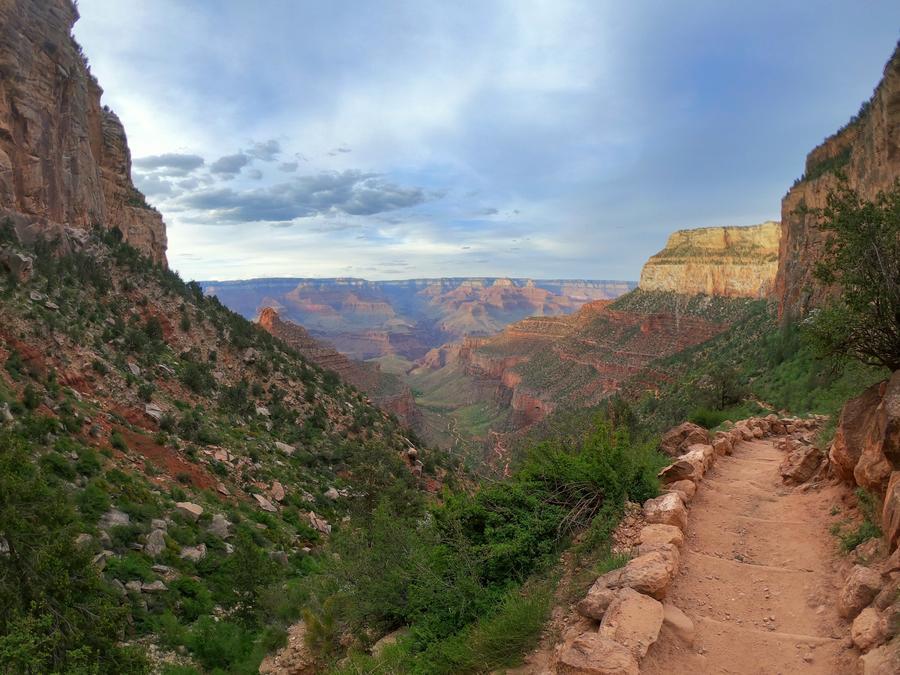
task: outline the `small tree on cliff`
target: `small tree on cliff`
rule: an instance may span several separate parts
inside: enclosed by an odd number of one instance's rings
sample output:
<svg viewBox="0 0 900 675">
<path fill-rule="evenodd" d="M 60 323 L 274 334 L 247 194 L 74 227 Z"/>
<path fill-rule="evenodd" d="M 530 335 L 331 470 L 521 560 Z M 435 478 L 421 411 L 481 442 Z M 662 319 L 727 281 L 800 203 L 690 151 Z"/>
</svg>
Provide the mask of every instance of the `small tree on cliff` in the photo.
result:
<svg viewBox="0 0 900 675">
<path fill-rule="evenodd" d="M 824 284 L 838 286 L 842 292 L 814 315 L 810 323 L 814 339 L 826 355 L 854 358 L 869 365 L 900 369 L 900 179 L 890 189 L 882 193 L 872 202 L 865 201 L 844 182 L 828 195 L 827 206 L 818 212 L 821 217 L 820 227 L 827 235 L 823 256 L 814 269 L 815 277 Z"/>
</svg>

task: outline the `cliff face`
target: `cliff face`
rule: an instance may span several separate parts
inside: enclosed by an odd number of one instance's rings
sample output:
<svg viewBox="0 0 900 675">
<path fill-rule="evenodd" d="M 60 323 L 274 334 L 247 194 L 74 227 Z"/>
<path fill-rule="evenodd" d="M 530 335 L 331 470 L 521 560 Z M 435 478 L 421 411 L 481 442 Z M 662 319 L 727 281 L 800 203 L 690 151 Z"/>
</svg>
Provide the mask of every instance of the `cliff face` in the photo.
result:
<svg viewBox="0 0 900 675">
<path fill-rule="evenodd" d="M 839 170 L 846 175 L 849 185 L 860 193 L 863 198 L 871 200 L 900 176 L 900 48 L 897 48 L 885 68 L 884 75 L 871 100 L 853 121 L 807 155 L 805 174 L 782 199 L 782 236 L 780 244 L 779 264 L 774 293 L 779 302 L 780 313 L 801 315 L 823 301 L 828 291 L 817 287 L 812 274 L 815 262 L 821 255 L 823 240 L 813 215 L 797 210 L 803 206 L 816 210 L 825 206 L 828 193 L 839 181 L 833 171 Z"/>
<path fill-rule="evenodd" d="M 312 337 L 304 327 L 289 321 L 283 321 L 273 308 L 264 308 L 258 318 L 259 325 L 268 332 L 278 338 L 321 367 L 336 372 L 344 381 L 369 394 L 381 409 L 394 414 L 408 425 L 415 428 L 420 420 L 420 414 L 409 388 L 403 384 L 394 376 L 381 372 L 377 365 L 352 360 L 329 345 Z"/>
<path fill-rule="evenodd" d="M 101 91 L 70 31 L 79 15 L 71 0 L 0 0 L 0 215 L 12 217 L 21 234 L 40 232 L 64 224 L 85 230 L 98 223 L 107 228 L 118 227 L 128 242 L 157 261 L 165 264 L 166 234 L 161 214 L 148 206 L 130 179 L 131 158 L 122 124 L 114 113 L 100 105 Z"/>
<path fill-rule="evenodd" d="M 772 291 L 777 271 L 781 228 L 779 223 L 770 221 L 761 224 L 745 227 L 716 227 L 677 231 L 670 236 L 665 249 L 650 258 L 642 270 L 639 287 L 645 291 L 670 291 L 685 295 L 703 294 L 730 297 L 764 297 Z"/>
</svg>

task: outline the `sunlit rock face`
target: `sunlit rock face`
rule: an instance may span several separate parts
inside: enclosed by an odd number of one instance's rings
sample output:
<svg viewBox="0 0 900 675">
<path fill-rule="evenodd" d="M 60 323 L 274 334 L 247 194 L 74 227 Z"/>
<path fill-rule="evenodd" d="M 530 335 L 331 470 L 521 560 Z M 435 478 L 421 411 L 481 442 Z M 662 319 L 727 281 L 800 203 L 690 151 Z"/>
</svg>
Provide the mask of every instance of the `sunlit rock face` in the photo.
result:
<svg viewBox="0 0 900 675">
<path fill-rule="evenodd" d="M 781 229 L 779 222 L 770 221 L 761 224 L 742 227 L 716 227 L 677 231 L 670 236 L 665 248 L 650 258 L 643 268 L 639 286 L 644 291 L 668 291 L 686 295 L 702 294 L 729 297 L 765 297 L 772 291 L 778 268 L 778 258 Z"/>
<path fill-rule="evenodd" d="M 95 225 L 120 228 L 125 240 L 160 263 L 165 263 L 166 231 L 161 215 L 147 204 L 130 179 L 131 157 L 122 125 L 115 113 L 99 104 L 102 92 L 70 30 L 79 16 L 71 0 L 0 0 L 0 216 L 11 218 L 22 234 L 52 231 L 62 225 L 88 230 Z"/>
</svg>

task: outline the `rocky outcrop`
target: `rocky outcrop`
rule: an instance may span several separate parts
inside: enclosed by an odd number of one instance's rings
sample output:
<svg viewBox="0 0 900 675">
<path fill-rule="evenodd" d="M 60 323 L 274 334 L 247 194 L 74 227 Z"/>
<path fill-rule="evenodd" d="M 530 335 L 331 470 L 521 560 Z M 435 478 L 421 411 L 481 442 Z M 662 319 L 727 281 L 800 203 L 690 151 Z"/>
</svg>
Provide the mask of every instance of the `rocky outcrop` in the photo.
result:
<svg viewBox="0 0 900 675">
<path fill-rule="evenodd" d="M 102 92 L 70 30 L 79 16 L 72 0 L 0 0 L 0 216 L 11 216 L 21 237 L 26 239 L 64 225 L 85 230 L 97 225 L 121 230 L 125 240 L 161 264 L 166 262 L 166 231 L 161 215 L 147 204 L 130 179 L 131 159 L 122 123 L 114 113 L 99 103 Z"/>
<path fill-rule="evenodd" d="M 864 199 L 871 200 L 881 191 L 889 187 L 900 175 L 900 47 L 885 66 L 884 75 L 873 96 L 850 123 L 808 154 L 804 174 L 782 199 L 782 233 L 779 251 L 779 263 L 774 292 L 782 315 L 802 315 L 825 299 L 829 291 L 820 287 L 813 279 L 813 269 L 823 250 L 824 235 L 816 226 L 816 216 L 806 210 L 824 208 L 829 191 L 835 187 L 838 181 L 835 171 L 840 170 L 846 177 L 848 182 Z"/>
<path fill-rule="evenodd" d="M 325 369 L 335 372 L 345 381 L 370 395 L 381 409 L 394 414 L 407 425 L 414 428 L 421 422 L 421 413 L 415 403 L 411 390 L 394 376 L 382 372 L 377 365 L 353 360 L 342 354 L 326 343 L 312 337 L 304 327 L 289 321 L 282 320 L 276 310 L 270 307 L 265 307 L 256 320 L 261 328 L 283 341 L 311 361 Z"/>
<path fill-rule="evenodd" d="M 715 227 L 676 231 L 670 236 L 665 248 L 649 259 L 642 269 L 639 287 L 647 291 L 664 291 L 687 295 L 703 294 L 730 297 L 765 297 L 771 292 L 778 266 L 778 255 L 781 230 L 779 222 L 770 222 L 744 227 Z"/>
</svg>

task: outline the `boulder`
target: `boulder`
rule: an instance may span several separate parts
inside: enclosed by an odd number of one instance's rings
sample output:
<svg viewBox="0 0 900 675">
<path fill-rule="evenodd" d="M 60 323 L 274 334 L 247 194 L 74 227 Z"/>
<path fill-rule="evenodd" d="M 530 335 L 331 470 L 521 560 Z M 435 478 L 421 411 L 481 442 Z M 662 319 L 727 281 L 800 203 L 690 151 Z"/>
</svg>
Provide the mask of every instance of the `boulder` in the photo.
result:
<svg viewBox="0 0 900 675">
<path fill-rule="evenodd" d="M 897 549 L 900 544 L 900 471 L 893 471 L 889 480 L 887 490 L 885 495 L 882 513 L 882 527 L 889 552 Z"/>
<path fill-rule="evenodd" d="M 796 485 L 804 483 L 814 475 L 822 460 L 822 454 L 815 446 L 796 446 L 782 462 L 779 469 L 783 482 Z"/>
<path fill-rule="evenodd" d="M 854 481 L 854 470 L 860 458 L 864 441 L 876 409 L 881 401 L 887 382 L 881 382 L 870 387 L 859 396 L 847 401 L 842 408 L 829 455 L 831 465 L 839 478 L 847 482 Z"/>
<path fill-rule="evenodd" d="M 132 580 L 127 582 L 126 582 L 124 586 L 127 591 L 135 593 L 140 593 L 142 588 L 142 582 L 138 580 Z"/>
<path fill-rule="evenodd" d="M 194 562 L 198 562 L 206 557 L 207 551 L 206 544 L 202 543 L 196 546 L 187 546 L 183 547 L 180 553 L 181 558 Z"/>
<path fill-rule="evenodd" d="M 858 663 L 858 671 L 859 675 L 896 675 L 900 670 L 900 651 L 895 644 L 891 643 L 871 650 L 867 653 L 859 658 Z"/>
<path fill-rule="evenodd" d="M 695 476 L 695 468 L 692 463 L 682 459 L 678 459 L 673 463 L 663 469 L 658 473 L 658 477 L 663 485 L 677 482 L 681 482 L 687 480 L 699 480 L 699 476 Z"/>
<path fill-rule="evenodd" d="M 608 608 L 616 596 L 616 591 L 610 588 L 601 581 L 603 577 L 594 583 L 585 598 L 578 602 L 575 609 L 584 617 L 600 621 Z"/>
<path fill-rule="evenodd" d="M 145 593 L 157 593 L 164 592 L 168 590 L 164 582 L 160 580 L 158 580 L 148 583 L 141 583 L 140 590 Z"/>
<path fill-rule="evenodd" d="M 281 502 L 285 498 L 286 494 L 284 488 L 280 482 L 275 480 L 269 490 L 269 494 L 272 499 L 277 502 Z"/>
<path fill-rule="evenodd" d="M 884 387 L 882 398 L 871 417 L 867 432 L 864 437 L 860 457 L 853 471 L 854 478 L 857 484 L 875 493 L 885 494 L 892 471 L 900 469 L 900 369 L 893 374 Z"/>
<path fill-rule="evenodd" d="M 33 257 L 17 252 L 5 250 L 0 250 L 0 267 L 9 273 L 9 275 L 19 283 L 24 283 L 31 279 L 33 272 Z"/>
<path fill-rule="evenodd" d="M 224 514 L 218 513 L 213 516 L 208 529 L 209 532 L 222 539 L 229 537 L 231 533 L 230 529 L 232 524 L 227 519 Z"/>
<path fill-rule="evenodd" d="M 155 519 L 151 519 L 151 529 L 159 529 L 165 531 L 167 530 L 168 524 L 165 519 L 157 518 L 153 518 Z"/>
<path fill-rule="evenodd" d="M 611 639 L 629 649 L 634 657 L 639 660 L 645 656 L 650 646 L 657 640 L 663 621 L 663 606 L 659 601 L 629 588 L 619 590 L 603 617 L 599 631 L 600 635 Z"/>
<path fill-rule="evenodd" d="M 708 468 L 708 456 L 705 450 L 706 446 L 711 449 L 711 446 L 696 445 L 689 451 L 677 458 L 679 462 L 686 462 L 692 465 L 693 471 L 689 479 L 695 482 L 699 482 L 705 474 Z"/>
<path fill-rule="evenodd" d="M 326 535 L 330 534 L 332 530 L 332 527 L 327 520 L 318 515 L 313 511 L 309 511 L 305 516 L 311 527 L 320 533 Z"/>
<path fill-rule="evenodd" d="M 276 440 L 275 445 L 276 449 L 283 453 L 289 455 L 287 456 L 293 455 L 296 450 L 297 449 L 293 446 Z"/>
<path fill-rule="evenodd" d="M 704 428 L 690 422 L 686 422 L 671 429 L 663 434 L 660 444 L 660 451 L 669 456 L 676 457 L 684 452 L 687 447 L 693 444 L 708 444 L 710 440 L 708 431 Z"/>
<path fill-rule="evenodd" d="M 865 652 L 884 643 L 886 638 L 886 627 L 884 619 L 874 607 L 866 607 L 854 620 L 851 629 L 851 637 L 854 644 L 860 651 Z"/>
<path fill-rule="evenodd" d="M 0 423 L 8 423 L 14 421 L 14 417 L 11 412 L 8 402 L 4 402 L 0 404 Z"/>
<path fill-rule="evenodd" d="M 663 617 L 663 624 L 664 628 L 670 630 L 680 641 L 684 642 L 687 646 L 692 647 L 694 643 L 695 635 L 695 629 L 693 621 L 680 609 L 671 603 L 664 603 L 663 608 L 664 612 Z"/>
<path fill-rule="evenodd" d="M 175 505 L 176 512 L 188 519 L 194 521 L 198 520 L 203 512 L 203 507 L 194 503 L 188 502 L 177 502 Z"/>
<path fill-rule="evenodd" d="M 277 507 L 274 506 L 271 501 L 261 494 L 255 493 L 252 495 L 257 502 L 260 507 L 265 511 L 270 512 L 277 512 Z"/>
<path fill-rule="evenodd" d="M 730 435 L 720 432 L 713 441 L 712 445 L 717 455 L 720 456 L 731 455 L 733 451 L 733 446 Z"/>
<path fill-rule="evenodd" d="M 324 494 L 325 497 L 333 501 L 339 499 L 340 494 L 336 488 L 330 487 Z"/>
<path fill-rule="evenodd" d="M 679 494 L 685 503 L 689 503 L 692 499 L 696 492 L 696 484 L 690 480 L 681 480 L 668 484 L 665 489 Z"/>
<path fill-rule="evenodd" d="M 873 601 L 881 588 L 881 575 L 873 569 L 856 564 L 852 569 L 838 597 L 838 613 L 843 619 L 851 620 Z"/>
<path fill-rule="evenodd" d="M 678 569 L 680 555 L 677 546 L 670 544 L 658 544 L 653 550 L 639 555 L 631 560 L 623 567 L 604 574 L 596 580 L 589 594 L 599 595 L 601 588 L 616 589 L 629 587 L 658 599 L 664 596 Z"/>
<path fill-rule="evenodd" d="M 560 675 L 639 675 L 639 669 L 637 660 L 628 648 L 608 638 L 589 631 L 579 636 L 560 653 L 556 667 L 556 673 Z"/>
<path fill-rule="evenodd" d="M 120 510 L 113 508 L 102 515 L 99 521 L 98 526 L 100 529 L 107 530 L 113 527 L 127 525 L 130 523 L 130 518 L 128 514 Z"/>
<path fill-rule="evenodd" d="M 165 531 L 161 529 L 154 529 L 147 537 L 143 552 L 154 559 L 164 552 L 166 548 Z"/>
<path fill-rule="evenodd" d="M 163 419 L 164 411 L 157 404 L 153 403 L 147 403 L 145 406 L 145 414 L 152 419 L 158 423 Z"/>
<path fill-rule="evenodd" d="M 677 546 L 681 546 L 684 540 L 683 532 L 676 526 L 664 524 L 650 524 L 643 527 L 639 534 L 639 543 L 642 545 L 666 545 L 671 544 Z"/>
<path fill-rule="evenodd" d="M 659 497 L 647 500 L 643 506 L 643 514 L 647 523 L 673 525 L 684 531 L 687 523 L 687 512 L 681 497 L 676 493 L 666 493 Z"/>
</svg>

